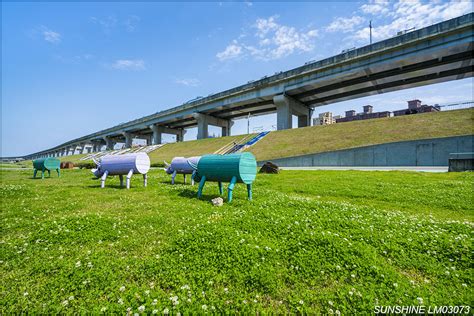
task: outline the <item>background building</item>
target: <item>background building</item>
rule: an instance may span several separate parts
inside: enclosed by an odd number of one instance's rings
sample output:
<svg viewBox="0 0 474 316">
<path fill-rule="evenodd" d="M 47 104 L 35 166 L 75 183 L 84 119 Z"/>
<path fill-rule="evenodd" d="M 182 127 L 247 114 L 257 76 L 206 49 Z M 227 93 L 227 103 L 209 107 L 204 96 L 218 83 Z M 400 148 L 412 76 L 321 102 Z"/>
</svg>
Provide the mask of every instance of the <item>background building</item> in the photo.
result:
<svg viewBox="0 0 474 316">
<path fill-rule="evenodd" d="M 339 118 L 335 121 L 338 123 L 343 122 L 347 122 L 357 120 L 362 120 L 378 118 L 390 117 L 390 113 L 389 111 L 377 112 L 373 112 L 373 107 L 370 105 L 365 105 L 367 106 L 363 106 L 363 112 L 361 113 L 356 114 L 356 110 L 345 111 L 346 114 L 344 118 Z"/>
<path fill-rule="evenodd" d="M 332 112 L 323 112 L 325 113 L 320 113 L 318 118 L 314 118 L 313 121 L 313 125 L 327 125 L 336 123 L 336 120 L 341 117 L 339 116 L 333 116 Z"/>
<path fill-rule="evenodd" d="M 407 100 L 408 105 L 408 109 L 404 109 L 393 111 L 395 117 L 396 116 L 407 115 L 414 114 L 430 112 L 435 112 L 440 111 L 440 107 L 437 105 L 432 106 L 428 105 L 422 105 L 420 100 L 416 99 L 408 101 Z"/>
</svg>

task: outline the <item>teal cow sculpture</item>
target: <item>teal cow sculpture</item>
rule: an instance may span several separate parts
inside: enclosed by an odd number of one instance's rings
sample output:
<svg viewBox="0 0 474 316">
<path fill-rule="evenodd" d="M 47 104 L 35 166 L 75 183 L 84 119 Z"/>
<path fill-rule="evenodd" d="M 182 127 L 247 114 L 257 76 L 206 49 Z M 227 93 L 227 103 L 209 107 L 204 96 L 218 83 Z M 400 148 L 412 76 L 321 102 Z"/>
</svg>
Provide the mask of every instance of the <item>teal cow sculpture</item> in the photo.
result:
<svg viewBox="0 0 474 316">
<path fill-rule="evenodd" d="M 41 172 L 41 178 L 44 179 L 44 171 L 48 171 L 49 176 L 51 176 L 51 170 L 56 170 L 59 178 L 60 174 L 60 160 L 55 158 L 47 157 L 49 158 L 44 158 L 33 160 L 34 173 L 33 177 L 36 178 L 37 171 L 40 170 Z"/>
<path fill-rule="evenodd" d="M 228 202 L 232 202 L 232 193 L 236 183 L 243 183 L 247 185 L 248 196 L 249 200 L 252 200 L 252 184 L 256 177 L 257 169 L 257 164 L 254 155 L 248 152 L 225 155 L 203 155 L 196 165 L 191 162 L 187 162 L 196 170 L 195 180 L 200 181 L 198 191 L 198 197 L 202 197 L 202 191 L 206 181 L 218 182 L 219 189 L 219 193 L 223 194 L 222 182 L 230 182 L 228 189 Z"/>
</svg>

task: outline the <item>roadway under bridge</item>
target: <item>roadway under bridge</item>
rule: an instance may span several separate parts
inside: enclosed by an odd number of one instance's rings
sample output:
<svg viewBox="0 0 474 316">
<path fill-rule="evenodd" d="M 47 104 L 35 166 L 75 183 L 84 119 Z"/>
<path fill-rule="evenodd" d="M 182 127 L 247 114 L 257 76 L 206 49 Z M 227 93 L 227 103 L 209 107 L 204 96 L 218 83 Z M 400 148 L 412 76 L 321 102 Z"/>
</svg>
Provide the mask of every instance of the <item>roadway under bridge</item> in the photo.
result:
<svg viewBox="0 0 474 316">
<path fill-rule="evenodd" d="M 116 142 L 124 142 L 126 147 L 130 147 L 134 138 L 146 139 L 147 144 L 160 144 L 162 134 L 175 134 L 178 141 L 182 141 L 187 128 L 198 126 L 198 139 L 208 138 L 208 126 L 213 125 L 222 128 L 222 136 L 231 135 L 232 120 L 250 115 L 261 115 L 277 112 L 277 130 L 292 128 L 292 115 L 298 116 L 298 127 L 309 126 L 314 108 L 342 101 L 409 88 L 471 77 L 473 76 L 474 12 L 456 18 L 416 30 L 318 61 L 311 61 L 300 67 L 268 76 L 222 92 L 188 102 L 182 105 L 84 136 L 46 150 L 25 156 L 27 159 L 50 156 L 61 156 L 79 152 L 99 151 L 103 148 L 112 149 Z"/>
</svg>

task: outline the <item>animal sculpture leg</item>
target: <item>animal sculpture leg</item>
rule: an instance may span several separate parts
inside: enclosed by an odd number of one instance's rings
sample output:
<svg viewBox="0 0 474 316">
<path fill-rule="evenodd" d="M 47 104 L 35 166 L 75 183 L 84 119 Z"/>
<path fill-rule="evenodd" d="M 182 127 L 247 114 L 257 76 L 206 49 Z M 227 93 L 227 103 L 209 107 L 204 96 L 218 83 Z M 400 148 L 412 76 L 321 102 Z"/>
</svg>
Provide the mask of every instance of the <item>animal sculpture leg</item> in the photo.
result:
<svg viewBox="0 0 474 316">
<path fill-rule="evenodd" d="M 105 182 L 108 175 L 108 171 L 105 171 L 101 178 L 101 188 L 104 188 L 105 186 Z"/>
<path fill-rule="evenodd" d="M 126 184 L 127 189 L 131 188 L 130 187 L 130 181 L 133 174 L 133 169 L 131 169 L 128 173 L 127 175 Z"/>
<path fill-rule="evenodd" d="M 34 169 L 34 173 L 33 178 L 36 178 L 37 170 L 38 169 Z"/>
<path fill-rule="evenodd" d="M 252 184 L 247 184 L 248 198 L 250 200 L 252 200 Z"/>
<path fill-rule="evenodd" d="M 233 177 L 232 178 L 228 187 L 228 202 L 231 202 L 232 200 L 232 196 L 234 187 L 237 181 L 237 180 L 235 176 Z"/>
<path fill-rule="evenodd" d="M 42 170 L 41 178 L 44 179 L 44 172 L 46 171 Z"/>
<path fill-rule="evenodd" d="M 144 187 L 147 187 L 147 174 L 143 174 L 144 183 Z"/>
<path fill-rule="evenodd" d="M 47 172 L 48 170 L 48 177 L 51 177 L 51 172 L 48 168 Z"/>
<path fill-rule="evenodd" d="M 123 187 L 123 175 L 119 175 L 120 182 L 120 186 Z"/>
<path fill-rule="evenodd" d="M 201 198 L 202 194 L 202 191 L 206 181 L 206 177 L 204 176 L 202 176 L 198 189 L 198 198 Z"/>
<path fill-rule="evenodd" d="M 173 186 L 175 182 L 175 178 L 177 174 L 176 169 L 172 174 L 172 182 Z"/>
<path fill-rule="evenodd" d="M 60 169 L 59 168 L 55 170 L 57 170 L 58 177 L 60 177 Z"/>
<path fill-rule="evenodd" d="M 195 170 L 194 170 L 191 177 L 191 185 L 194 185 L 194 180 L 196 172 Z"/>
<path fill-rule="evenodd" d="M 183 174 L 184 180 L 184 184 L 186 184 L 186 174 Z"/>
<path fill-rule="evenodd" d="M 219 192 L 220 196 L 221 194 L 222 196 L 223 192 L 222 182 L 218 182 Z"/>
</svg>

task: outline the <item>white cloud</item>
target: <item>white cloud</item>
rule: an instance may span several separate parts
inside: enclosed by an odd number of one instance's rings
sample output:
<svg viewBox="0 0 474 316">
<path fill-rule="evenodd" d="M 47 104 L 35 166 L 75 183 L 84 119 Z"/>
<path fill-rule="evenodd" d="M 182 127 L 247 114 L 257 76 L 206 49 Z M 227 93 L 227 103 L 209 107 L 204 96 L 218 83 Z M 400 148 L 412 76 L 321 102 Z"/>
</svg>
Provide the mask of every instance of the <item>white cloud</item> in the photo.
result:
<svg viewBox="0 0 474 316">
<path fill-rule="evenodd" d="M 71 56 L 65 56 L 58 54 L 54 55 L 53 54 L 53 58 L 58 61 L 67 64 L 79 64 L 84 62 L 88 62 L 94 59 L 95 57 L 94 55 L 90 54 L 83 54 Z"/>
<path fill-rule="evenodd" d="M 377 15 L 378 14 L 387 14 L 389 11 L 389 1 L 387 0 L 372 0 L 368 3 L 361 6 L 361 11 L 367 14 Z"/>
<path fill-rule="evenodd" d="M 221 61 L 250 56 L 262 60 L 270 60 L 282 58 L 297 52 L 308 52 L 314 50 L 314 38 L 318 36 L 318 31 L 314 29 L 303 31 L 290 26 L 282 25 L 277 22 L 278 16 L 273 16 L 266 19 L 262 18 L 257 19 L 251 29 L 255 31 L 251 38 L 241 35 L 239 39 L 246 39 L 246 42 L 239 42 L 235 40 L 227 46 L 225 50 L 216 54 L 217 58 Z"/>
<path fill-rule="evenodd" d="M 369 2 L 360 6 L 359 11 L 361 15 L 367 14 L 365 20 L 369 18 L 373 19 L 372 26 L 372 36 L 375 41 L 381 40 L 395 36 L 398 32 L 414 28 L 417 29 L 462 15 L 471 12 L 473 8 L 471 1 L 465 1 L 451 0 L 447 2 L 441 2 L 437 1 L 429 2 L 418 0 L 412 0 L 408 1 L 400 0 L 391 2 L 383 0 L 370 0 Z M 346 27 L 354 34 L 346 38 L 346 41 L 350 46 L 368 42 L 369 36 L 369 26 L 360 27 L 364 18 L 357 15 L 349 18 L 338 17 L 326 29 L 327 32 L 335 31 L 347 32 Z"/>
<path fill-rule="evenodd" d="M 329 32 L 331 32 L 342 31 L 343 33 L 352 32 L 356 26 L 358 26 L 364 22 L 365 20 L 363 17 L 359 16 L 354 16 L 350 18 L 337 17 L 339 18 L 334 19 L 332 23 L 325 29 Z"/>
<path fill-rule="evenodd" d="M 44 40 L 51 43 L 56 44 L 60 42 L 61 42 L 61 34 L 57 32 L 51 30 L 45 26 L 41 26 L 40 28 L 40 32 L 43 37 Z"/>
<path fill-rule="evenodd" d="M 141 20 L 139 16 L 134 15 L 130 15 L 125 21 L 124 24 L 128 32 L 132 32 L 135 31 L 138 26 L 138 24 L 140 21 Z"/>
<path fill-rule="evenodd" d="M 176 78 L 175 83 L 183 85 L 192 87 L 196 87 L 199 86 L 200 82 L 198 79 L 194 78 L 188 78 L 186 79 L 177 79 Z"/>
<path fill-rule="evenodd" d="M 108 16 L 104 18 L 91 17 L 90 19 L 92 22 L 101 26 L 104 33 L 109 34 L 112 30 L 116 26 L 118 21 L 117 20 L 114 16 Z"/>
<path fill-rule="evenodd" d="M 227 46 L 225 50 L 216 54 L 216 57 L 221 61 L 232 59 L 239 57 L 242 53 L 242 47 L 234 40 L 231 44 Z"/>
<path fill-rule="evenodd" d="M 114 69 L 121 70 L 135 70 L 133 71 L 145 70 L 145 63 L 143 60 L 139 59 L 134 60 L 120 59 L 121 60 L 117 60 L 110 66 Z"/>
</svg>

